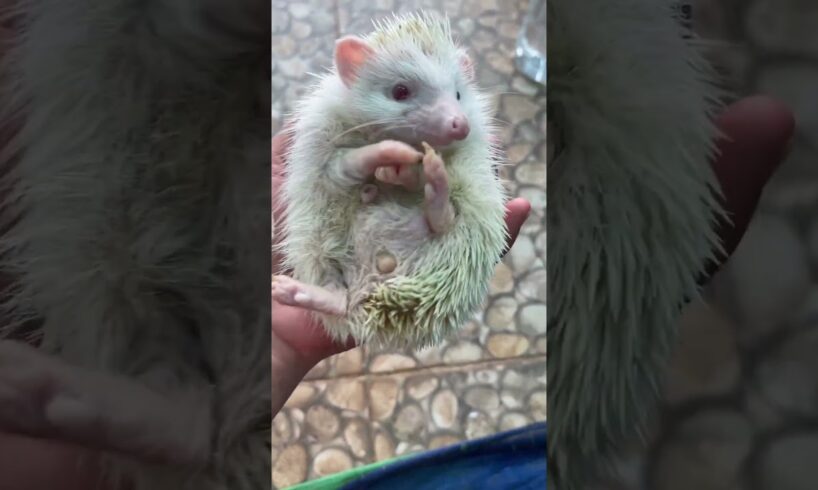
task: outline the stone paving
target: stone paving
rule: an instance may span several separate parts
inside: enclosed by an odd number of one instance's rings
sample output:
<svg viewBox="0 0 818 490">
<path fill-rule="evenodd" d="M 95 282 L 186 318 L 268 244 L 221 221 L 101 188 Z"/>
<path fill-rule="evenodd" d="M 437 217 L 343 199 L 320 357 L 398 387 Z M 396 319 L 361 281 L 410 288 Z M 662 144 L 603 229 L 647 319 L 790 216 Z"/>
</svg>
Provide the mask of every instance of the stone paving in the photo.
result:
<svg viewBox="0 0 818 490">
<path fill-rule="evenodd" d="M 715 49 L 712 53 L 738 94 L 767 93 L 785 101 L 795 110 L 798 126 L 791 153 L 765 191 L 757 216 L 737 253 L 707 291 L 705 301 L 689 306 L 681 323 L 681 337 L 670 369 L 661 416 L 646 449 L 634 445 L 634 450 L 623 455 L 620 466 L 621 478 L 599 485 L 599 490 L 812 490 L 818 487 L 818 272 L 818 26 L 818 2 L 791 0 L 698 0 L 693 2 L 698 31 L 708 38 L 729 42 L 736 47 Z"/>
<path fill-rule="evenodd" d="M 483 311 L 456 336 L 435 349 L 413 352 L 381 351 L 367 348 L 357 349 L 325 361 L 312 370 L 273 422 L 273 483 L 279 488 L 394 456 L 440 446 L 546 420 L 545 337 L 545 220 L 546 126 L 544 94 L 514 71 L 513 56 L 519 21 L 528 1 L 524 0 L 337 0 L 273 0 L 272 48 L 273 126 L 276 130 L 310 81 L 309 73 L 318 73 L 330 65 L 334 40 L 344 34 L 368 32 L 374 20 L 395 11 L 404 12 L 422 9 L 449 14 L 454 30 L 475 58 L 480 85 L 497 96 L 496 116 L 501 125 L 508 162 L 501 170 L 512 196 L 524 196 L 533 203 L 533 211 L 515 246 L 497 268 Z"/>
</svg>

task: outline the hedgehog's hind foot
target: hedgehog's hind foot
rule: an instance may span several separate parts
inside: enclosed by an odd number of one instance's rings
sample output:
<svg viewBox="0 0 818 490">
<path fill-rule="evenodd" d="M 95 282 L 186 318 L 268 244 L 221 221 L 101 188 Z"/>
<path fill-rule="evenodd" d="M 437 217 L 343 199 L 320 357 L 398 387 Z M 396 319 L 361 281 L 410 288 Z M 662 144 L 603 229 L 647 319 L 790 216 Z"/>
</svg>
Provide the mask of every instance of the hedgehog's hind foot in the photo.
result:
<svg viewBox="0 0 818 490">
<path fill-rule="evenodd" d="M 342 291 L 334 291 L 318 286 L 305 284 L 290 277 L 281 275 L 273 277 L 272 286 L 272 300 L 285 305 L 299 307 L 330 315 L 345 316 L 347 308 L 347 294 Z"/>
</svg>

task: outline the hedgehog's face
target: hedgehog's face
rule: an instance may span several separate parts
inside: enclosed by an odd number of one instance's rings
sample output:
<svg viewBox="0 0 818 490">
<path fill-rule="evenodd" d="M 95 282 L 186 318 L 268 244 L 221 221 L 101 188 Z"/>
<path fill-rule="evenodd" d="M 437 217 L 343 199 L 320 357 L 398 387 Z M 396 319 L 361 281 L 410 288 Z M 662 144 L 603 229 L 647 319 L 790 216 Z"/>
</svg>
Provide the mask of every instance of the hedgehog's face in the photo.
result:
<svg viewBox="0 0 818 490">
<path fill-rule="evenodd" d="M 440 49 L 433 53 L 414 43 L 402 43 L 386 47 L 372 48 L 364 40 L 354 37 L 340 39 L 336 46 L 336 64 L 339 75 L 350 91 L 350 106 L 357 124 L 364 125 L 380 139 L 395 139 L 418 146 L 423 140 L 438 149 L 469 138 L 472 101 L 475 95 L 471 87 L 473 72 L 470 60 L 463 50 L 454 49 Z"/>
</svg>

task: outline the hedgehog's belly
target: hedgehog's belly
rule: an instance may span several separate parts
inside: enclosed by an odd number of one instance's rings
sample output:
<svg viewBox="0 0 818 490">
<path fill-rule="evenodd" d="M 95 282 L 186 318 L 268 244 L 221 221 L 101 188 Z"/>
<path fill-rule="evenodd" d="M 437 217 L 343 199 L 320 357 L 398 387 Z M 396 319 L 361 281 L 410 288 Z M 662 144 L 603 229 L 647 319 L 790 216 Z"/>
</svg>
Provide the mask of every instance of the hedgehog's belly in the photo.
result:
<svg viewBox="0 0 818 490">
<path fill-rule="evenodd" d="M 431 237 L 423 211 L 419 206 L 389 201 L 366 205 L 361 208 L 355 218 L 352 227 L 352 254 L 353 260 L 345 272 L 345 278 L 350 294 L 350 304 L 355 305 L 377 284 L 395 276 L 410 275 L 417 270 L 424 257 L 423 252 Z"/>
</svg>

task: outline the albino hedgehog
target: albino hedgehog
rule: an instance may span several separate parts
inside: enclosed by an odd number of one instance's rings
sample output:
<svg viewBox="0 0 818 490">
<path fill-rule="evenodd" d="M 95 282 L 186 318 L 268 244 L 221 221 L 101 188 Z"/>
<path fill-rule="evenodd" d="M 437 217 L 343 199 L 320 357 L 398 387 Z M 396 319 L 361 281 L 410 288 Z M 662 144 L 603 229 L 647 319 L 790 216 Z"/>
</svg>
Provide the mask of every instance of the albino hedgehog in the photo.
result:
<svg viewBox="0 0 818 490">
<path fill-rule="evenodd" d="M 336 41 L 335 69 L 324 75 L 294 113 L 293 144 L 288 159 L 284 199 L 286 205 L 283 250 L 291 277 L 280 275 L 273 279 L 273 298 L 282 303 L 306 307 L 316 312 L 331 335 L 340 340 L 352 335 L 357 341 L 416 347 L 433 345 L 462 325 L 481 304 L 507 238 L 504 217 L 505 194 L 495 171 L 489 101 L 475 86 L 473 65 L 467 53 L 454 42 L 448 19 L 425 13 L 397 16 L 377 24 L 374 32 L 364 38 L 349 36 Z"/>
<path fill-rule="evenodd" d="M 0 17 L 15 20 L 15 36 L 2 52 L 0 115 L 20 123 L 11 145 L 3 148 L 3 225 L 9 227 L 0 239 L 0 267 L 15 283 L 2 300 L 0 337 L 37 339 L 40 351 L 9 341 L 0 342 L 0 428 L 100 448 L 106 473 L 130 490 L 246 490 L 270 487 L 270 393 L 269 240 L 270 57 L 268 3 L 257 1 L 12 0 L 0 6 Z"/>
<path fill-rule="evenodd" d="M 686 31 L 675 21 L 671 2 L 650 0 L 549 0 L 548 5 L 549 64 L 548 93 L 550 135 L 555 154 L 549 161 L 548 215 L 548 347 L 549 487 L 561 490 L 581 490 L 629 438 L 641 432 L 646 415 L 654 409 L 683 303 L 696 297 L 705 265 L 721 250 L 714 226 L 721 213 L 718 185 L 709 163 L 717 133 L 711 119 L 720 106 L 710 67 L 685 38 Z"/>
</svg>

